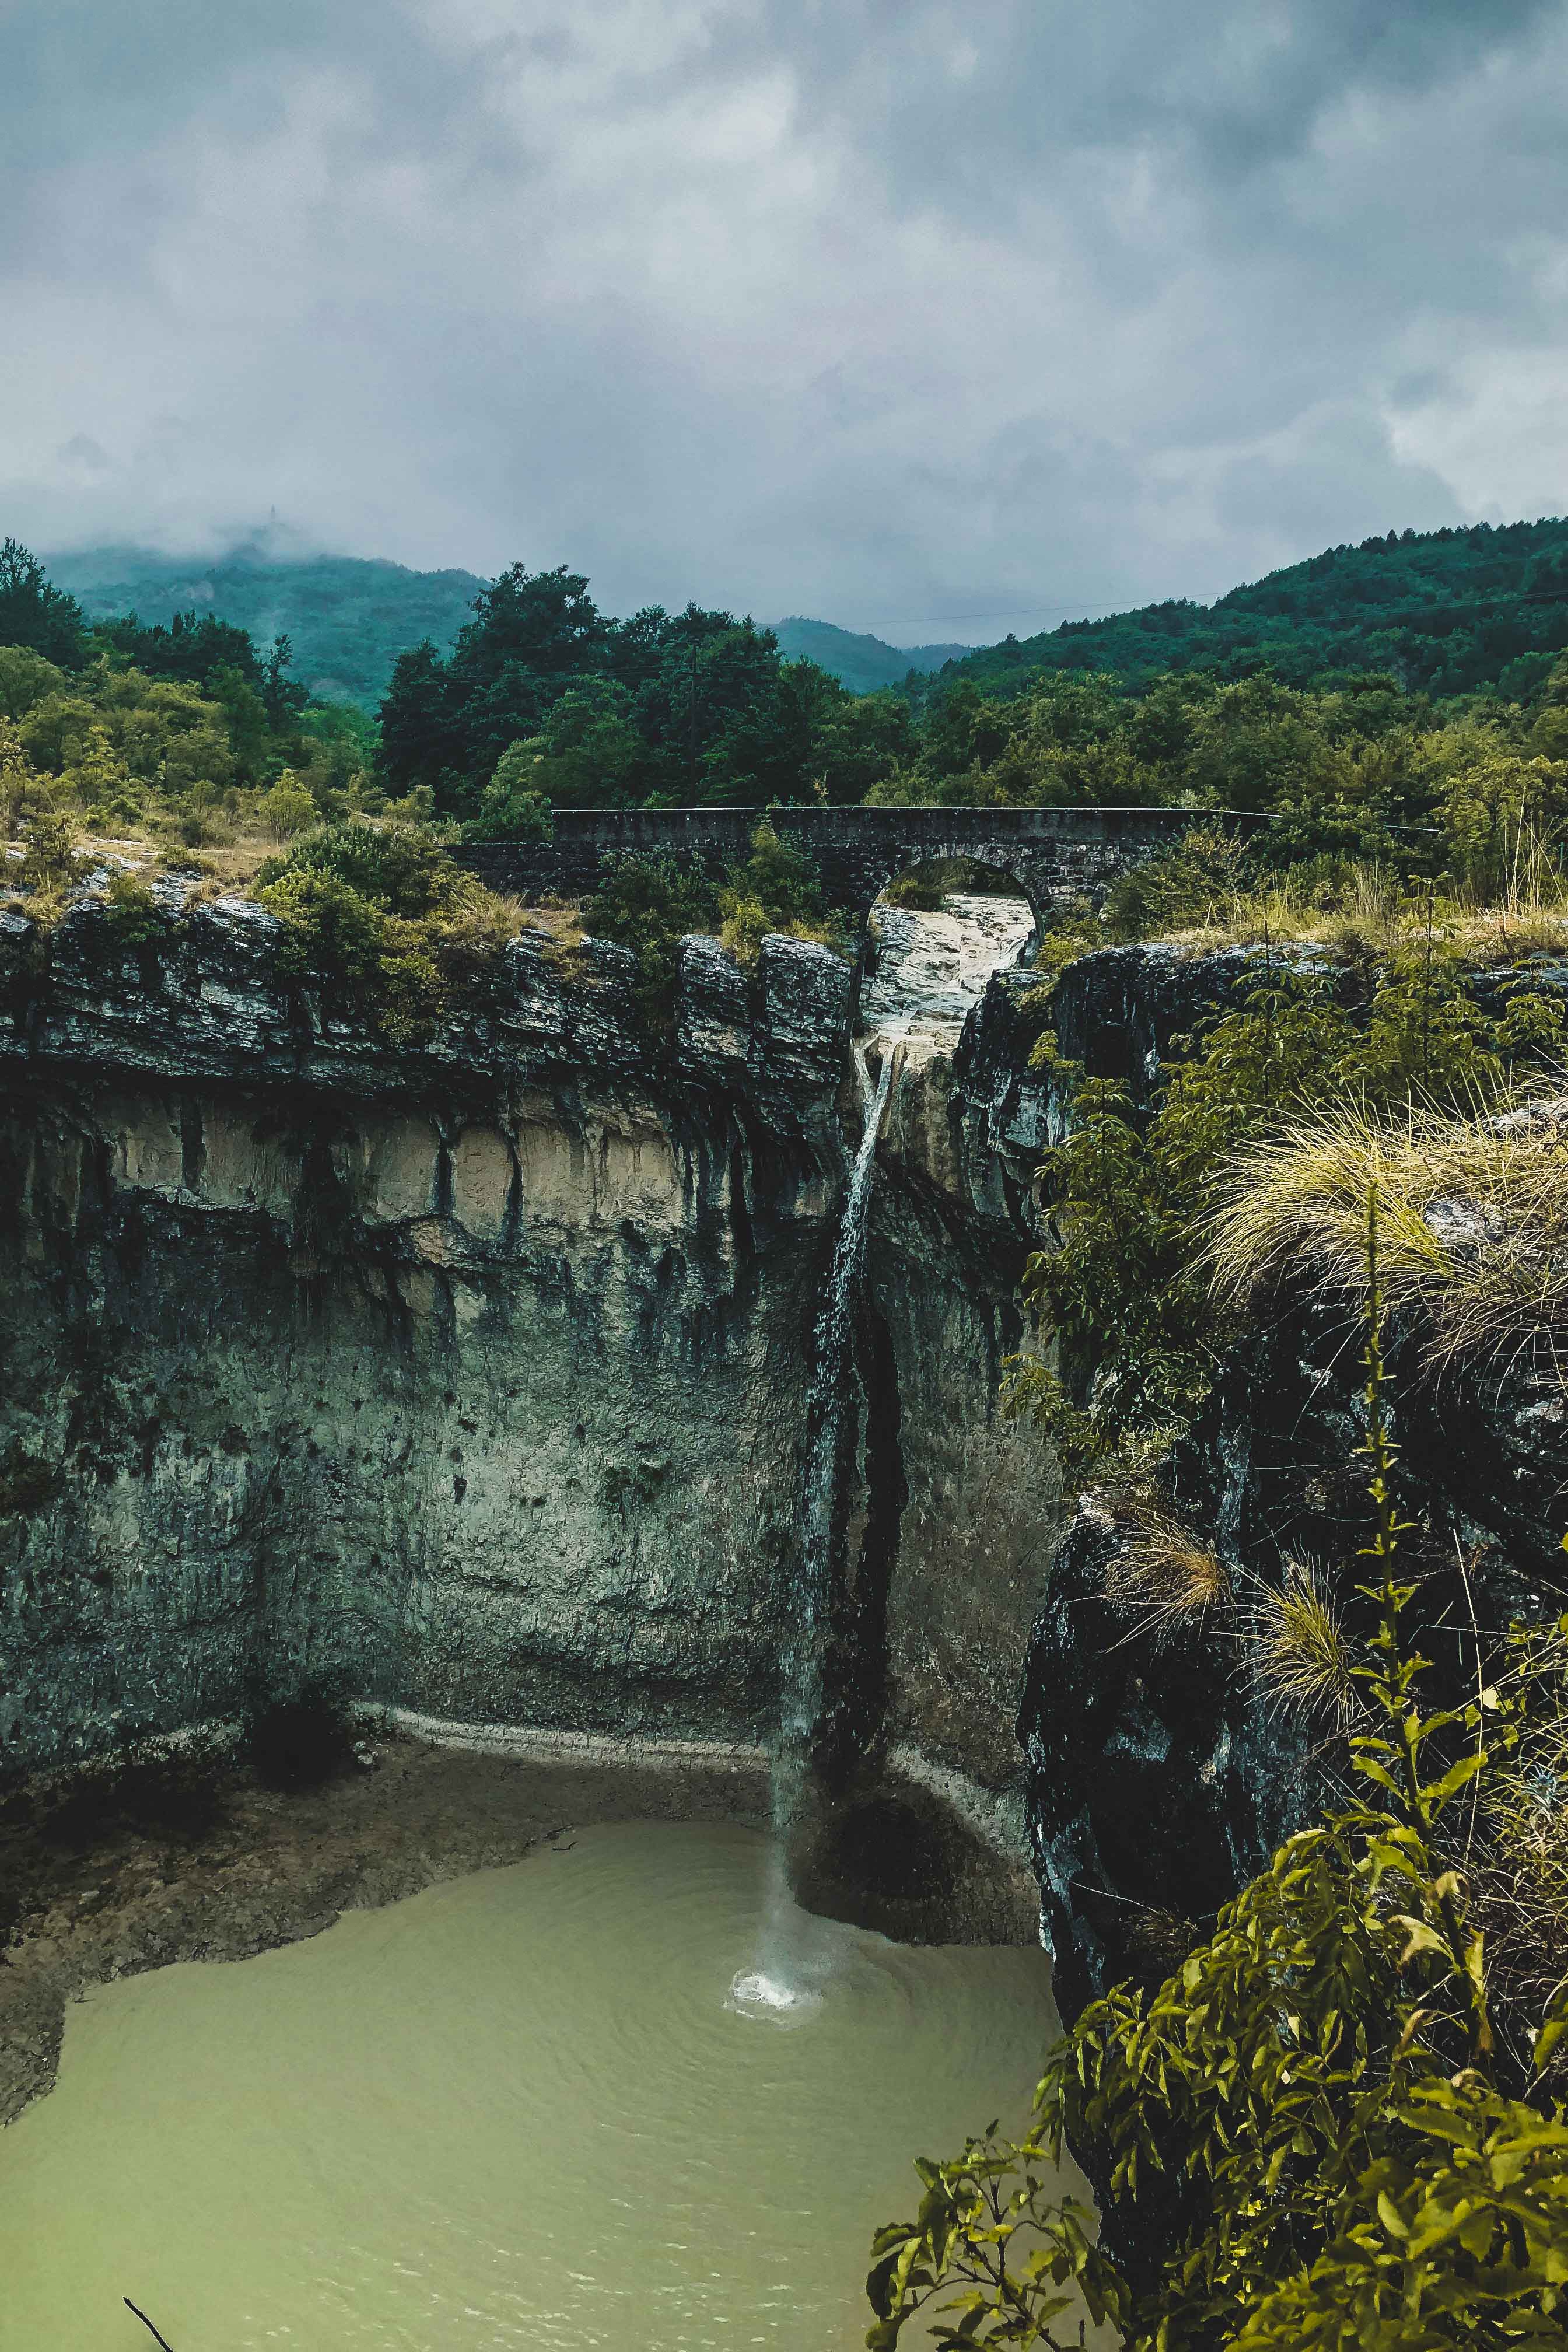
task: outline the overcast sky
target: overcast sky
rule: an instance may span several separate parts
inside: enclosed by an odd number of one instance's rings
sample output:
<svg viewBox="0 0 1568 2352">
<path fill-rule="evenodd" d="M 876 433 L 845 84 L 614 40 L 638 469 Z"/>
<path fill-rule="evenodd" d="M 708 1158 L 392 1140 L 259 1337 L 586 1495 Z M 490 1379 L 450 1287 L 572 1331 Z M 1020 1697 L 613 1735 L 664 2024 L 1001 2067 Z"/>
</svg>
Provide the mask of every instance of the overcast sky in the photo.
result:
<svg viewBox="0 0 1568 2352">
<path fill-rule="evenodd" d="M 1390 527 L 1568 511 L 1568 0 L 0 0 L 0 527 L 47 549 L 121 539 L 206 552 L 276 511 L 317 546 L 489 572 L 513 559 L 585 569 L 611 610 L 695 597 L 772 616 L 804 611 L 894 636 L 984 639 L 1168 593 L 1207 595 L 1330 543 Z"/>
</svg>

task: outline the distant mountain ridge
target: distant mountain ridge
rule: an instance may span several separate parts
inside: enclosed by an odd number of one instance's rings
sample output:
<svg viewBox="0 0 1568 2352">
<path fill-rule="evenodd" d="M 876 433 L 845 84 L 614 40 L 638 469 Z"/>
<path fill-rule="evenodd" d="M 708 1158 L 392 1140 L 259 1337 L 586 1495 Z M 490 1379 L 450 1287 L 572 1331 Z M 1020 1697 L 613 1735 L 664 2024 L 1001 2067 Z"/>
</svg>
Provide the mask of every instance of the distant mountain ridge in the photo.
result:
<svg viewBox="0 0 1568 2352">
<path fill-rule="evenodd" d="M 910 670 L 926 675 L 973 651 L 968 645 L 950 644 L 896 647 L 870 634 L 855 634 L 827 622 L 792 615 L 772 625 L 783 651 L 793 658 L 808 657 L 857 693 L 868 693 L 902 683 Z"/>
<path fill-rule="evenodd" d="M 428 637 L 445 651 L 467 620 L 486 581 L 463 570 L 417 572 L 386 560 L 331 556 L 283 556 L 268 551 L 264 541 L 234 549 L 215 561 L 173 557 L 130 546 L 99 548 L 45 558 L 51 580 L 79 601 L 89 623 L 134 611 L 145 621 L 169 622 L 175 612 L 196 608 L 246 627 L 263 645 L 286 633 L 292 642 L 293 673 L 320 699 L 353 700 L 373 709 L 384 691 L 396 656 Z"/>
<path fill-rule="evenodd" d="M 51 580 L 79 600 L 89 623 L 135 611 L 144 621 L 167 623 L 176 612 L 196 608 L 244 626 L 263 644 L 284 633 L 292 640 L 294 674 L 320 698 L 353 700 L 372 709 L 384 692 L 397 656 L 428 637 L 443 653 L 450 647 L 487 581 L 463 570 L 419 572 L 385 560 L 286 552 L 278 535 L 264 532 L 213 559 L 170 556 L 127 544 L 44 556 Z M 901 684 L 911 669 L 925 674 L 972 651 L 966 644 L 945 644 L 903 648 L 814 619 L 796 615 L 773 625 L 785 655 L 810 658 L 858 693 Z"/>
</svg>

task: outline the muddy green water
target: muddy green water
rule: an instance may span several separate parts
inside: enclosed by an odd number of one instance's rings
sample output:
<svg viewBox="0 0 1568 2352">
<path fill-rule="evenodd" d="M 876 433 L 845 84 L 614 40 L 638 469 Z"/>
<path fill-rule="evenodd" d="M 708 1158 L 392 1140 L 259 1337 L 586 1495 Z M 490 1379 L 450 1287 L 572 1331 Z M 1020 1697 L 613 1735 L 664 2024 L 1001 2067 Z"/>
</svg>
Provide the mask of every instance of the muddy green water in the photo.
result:
<svg viewBox="0 0 1568 2352">
<path fill-rule="evenodd" d="M 387 1910 L 350 1914 L 322 1937 L 233 1966 L 179 1966 L 100 1990 L 69 2013 L 58 2087 L 0 2136 L 0 2347 L 39 2352 L 148 2352 L 152 2340 L 120 2304 L 124 2294 L 146 2308 L 177 2352 L 455 2352 L 500 2347 L 540 2352 L 847 2351 L 864 2340 L 862 2283 L 870 2229 L 913 2206 L 912 2155 L 947 2151 L 996 2115 L 1020 2123 L 1054 2021 L 1043 1956 L 1022 1950 L 912 1949 L 795 1915 L 781 1923 L 801 2004 L 781 2013 L 733 2005 L 733 1982 L 773 1963 L 766 1843 L 741 1828 L 658 1823 L 590 1828 L 518 1865 L 437 1887 Z"/>
</svg>

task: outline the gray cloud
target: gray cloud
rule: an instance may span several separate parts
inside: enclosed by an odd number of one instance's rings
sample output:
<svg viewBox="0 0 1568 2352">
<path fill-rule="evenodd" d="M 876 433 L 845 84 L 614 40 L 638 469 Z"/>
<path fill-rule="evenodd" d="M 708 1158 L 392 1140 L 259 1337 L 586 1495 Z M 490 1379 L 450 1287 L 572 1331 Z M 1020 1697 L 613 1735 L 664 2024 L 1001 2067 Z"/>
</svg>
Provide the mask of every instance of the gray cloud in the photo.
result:
<svg viewBox="0 0 1568 2352">
<path fill-rule="evenodd" d="M 1388 527 L 1567 508 L 1566 0 L 1219 0 L 1182 11 L 1136 0 L 341 0 L 214 9 L 204 0 L 19 0 L 0 34 L 0 524 L 47 546 L 133 536 L 194 551 L 278 513 L 321 544 L 488 570 L 513 558 L 581 564 L 613 607 L 696 594 L 766 613 L 808 610 L 900 635 L 991 634 L 1160 593 L 1206 593 L 1329 541 Z"/>
</svg>

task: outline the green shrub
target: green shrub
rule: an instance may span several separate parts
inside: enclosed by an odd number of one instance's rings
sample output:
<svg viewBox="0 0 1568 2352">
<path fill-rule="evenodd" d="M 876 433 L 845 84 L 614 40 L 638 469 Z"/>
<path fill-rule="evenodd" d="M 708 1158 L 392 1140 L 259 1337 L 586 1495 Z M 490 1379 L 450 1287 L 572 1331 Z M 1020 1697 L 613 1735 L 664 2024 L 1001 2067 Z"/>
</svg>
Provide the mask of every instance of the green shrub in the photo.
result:
<svg viewBox="0 0 1568 2352">
<path fill-rule="evenodd" d="M 320 814 L 315 798 L 290 770 L 285 769 L 272 786 L 260 797 L 259 813 L 274 839 L 291 840 L 317 824 Z"/>
<path fill-rule="evenodd" d="M 24 888 L 45 897 L 54 897 L 68 889 L 79 877 L 82 864 L 77 851 L 77 827 L 63 809 L 39 797 L 21 818 L 24 856 L 16 875 Z"/>
<path fill-rule="evenodd" d="M 378 1024 L 390 1045 L 410 1051 L 426 1045 L 453 1005 L 447 962 L 464 967 L 467 997 L 482 995 L 471 967 L 480 948 L 490 963 L 499 955 L 503 937 L 493 929 L 476 939 L 476 920 L 483 908 L 495 906 L 423 827 L 353 820 L 319 827 L 260 869 L 257 896 L 284 926 L 278 961 L 283 974 L 343 993 Z"/>
<path fill-rule="evenodd" d="M 171 917 L 159 906 L 147 882 L 134 873 L 115 873 L 109 883 L 103 914 L 106 933 L 115 951 L 123 954 L 135 954 L 163 944 L 172 933 Z"/>
<path fill-rule="evenodd" d="M 1122 872 L 1110 887 L 1103 908 L 1104 932 L 1109 940 L 1126 941 L 1158 937 L 1221 922 L 1253 869 L 1247 844 L 1215 826 L 1197 826 L 1167 850 Z"/>
<path fill-rule="evenodd" d="M 650 1035 L 668 1036 L 673 1021 L 679 940 L 688 933 L 711 931 L 718 913 L 717 893 L 700 868 L 679 866 L 671 857 L 629 853 L 605 860 L 599 889 L 584 906 L 583 920 L 589 933 L 629 949 L 637 960 L 636 996 L 640 1019 Z"/>
<path fill-rule="evenodd" d="M 826 913 L 816 872 L 792 836 L 783 836 L 766 819 L 752 832 L 749 859 L 732 869 L 719 894 L 722 944 L 743 963 L 755 962 L 763 938 L 773 933 L 813 940 L 843 951 L 845 944 L 842 924 Z"/>
<path fill-rule="evenodd" d="M 378 970 L 385 936 L 384 913 L 339 874 L 328 869 L 300 868 L 285 872 L 256 892 L 259 901 L 283 926 L 278 954 L 279 968 L 286 976 L 329 983 L 363 982 Z"/>
<path fill-rule="evenodd" d="M 447 1007 L 447 991 L 442 971 L 428 945 L 416 938 L 404 942 L 394 940 L 379 961 L 379 1024 L 389 1043 L 402 1050 L 416 1050 L 430 1043 Z"/>
<path fill-rule="evenodd" d="M 288 876 L 318 873 L 334 877 L 365 901 L 403 918 L 421 918 L 453 903 L 471 886 L 427 829 L 401 823 L 376 824 L 359 817 L 324 825 L 295 841 L 285 856 L 268 860 L 258 875 L 258 896 Z"/>
<path fill-rule="evenodd" d="M 822 924 L 825 911 L 821 887 L 816 872 L 793 835 L 783 835 L 764 818 L 752 832 L 749 859 L 730 872 L 724 894 L 759 902 L 775 929 L 790 924 Z"/>
</svg>

